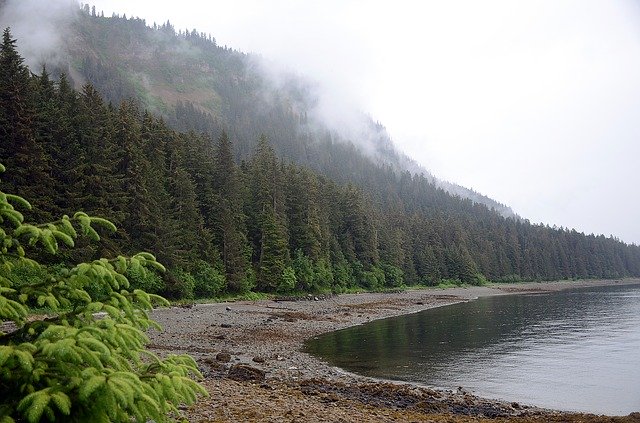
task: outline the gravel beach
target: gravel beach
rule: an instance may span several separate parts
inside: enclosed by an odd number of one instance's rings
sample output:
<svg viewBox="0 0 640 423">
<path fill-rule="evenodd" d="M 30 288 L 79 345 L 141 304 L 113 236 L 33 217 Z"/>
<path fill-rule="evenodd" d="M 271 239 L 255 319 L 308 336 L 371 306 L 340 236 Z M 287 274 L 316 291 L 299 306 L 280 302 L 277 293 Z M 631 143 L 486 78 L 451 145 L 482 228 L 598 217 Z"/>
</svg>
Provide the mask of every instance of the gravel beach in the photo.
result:
<svg viewBox="0 0 640 423">
<path fill-rule="evenodd" d="M 347 294 L 335 296 L 311 296 L 301 299 L 264 300 L 192 305 L 155 310 L 152 315 L 163 327 L 163 332 L 151 331 L 151 349 L 159 353 L 187 353 L 195 357 L 205 377 L 204 384 L 211 395 L 185 411 L 191 422 L 380 422 L 553 421 L 576 421 L 640 422 L 640 413 L 624 417 L 612 417 L 564 413 L 516 403 L 508 403 L 476 397 L 462 389 L 454 391 L 437 390 L 405 383 L 382 381 L 355 375 L 329 365 L 302 351 L 304 340 L 319 334 L 380 319 L 470 300 L 483 296 L 552 291 L 582 286 L 640 283 L 640 279 L 617 281 L 592 281 L 503 284 L 486 287 L 411 290 L 394 293 Z"/>
</svg>

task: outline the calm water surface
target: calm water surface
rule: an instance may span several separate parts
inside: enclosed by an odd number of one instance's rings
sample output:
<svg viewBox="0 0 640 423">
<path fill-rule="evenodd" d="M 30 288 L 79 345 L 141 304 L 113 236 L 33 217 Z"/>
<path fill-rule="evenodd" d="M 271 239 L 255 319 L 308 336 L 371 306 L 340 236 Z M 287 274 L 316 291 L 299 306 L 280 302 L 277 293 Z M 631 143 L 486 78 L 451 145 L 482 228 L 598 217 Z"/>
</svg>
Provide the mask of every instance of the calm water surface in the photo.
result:
<svg viewBox="0 0 640 423">
<path fill-rule="evenodd" d="M 307 350 L 344 369 L 372 377 L 409 381 L 445 388 L 464 387 L 481 396 L 521 402 L 550 408 L 619 415 L 640 411 L 640 286 L 613 286 L 571 290 L 546 294 L 487 297 L 470 302 L 428 310 L 415 314 L 382 320 L 327 334 L 307 342 Z"/>
</svg>

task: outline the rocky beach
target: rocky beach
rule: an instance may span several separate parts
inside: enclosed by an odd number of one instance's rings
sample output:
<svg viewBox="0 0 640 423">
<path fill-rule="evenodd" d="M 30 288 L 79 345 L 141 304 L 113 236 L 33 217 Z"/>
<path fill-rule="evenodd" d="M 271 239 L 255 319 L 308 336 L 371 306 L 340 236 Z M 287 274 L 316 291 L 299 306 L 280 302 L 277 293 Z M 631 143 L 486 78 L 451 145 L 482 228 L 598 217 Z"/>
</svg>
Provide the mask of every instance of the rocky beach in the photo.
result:
<svg viewBox="0 0 640 423">
<path fill-rule="evenodd" d="M 593 281 L 504 284 L 481 287 L 412 290 L 390 293 L 366 293 L 190 305 L 155 310 L 152 317 L 163 326 L 163 332 L 151 332 L 151 349 L 161 354 L 186 352 L 195 358 L 205 378 L 203 382 L 210 395 L 185 412 L 191 422 L 225 422 L 244 421 L 267 422 L 392 422 L 540 421 L 580 421 L 639 422 L 640 417 L 637 413 L 624 417 L 615 417 L 574 414 L 538 408 L 530 404 L 510 403 L 477 397 L 461 387 L 453 391 L 436 389 L 404 383 L 377 380 L 349 373 L 329 365 L 303 351 L 304 340 L 317 335 L 383 318 L 406 314 L 486 296 L 553 291 L 569 288 L 607 284 L 640 283 L 638 279 L 619 281 Z"/>
</svg>

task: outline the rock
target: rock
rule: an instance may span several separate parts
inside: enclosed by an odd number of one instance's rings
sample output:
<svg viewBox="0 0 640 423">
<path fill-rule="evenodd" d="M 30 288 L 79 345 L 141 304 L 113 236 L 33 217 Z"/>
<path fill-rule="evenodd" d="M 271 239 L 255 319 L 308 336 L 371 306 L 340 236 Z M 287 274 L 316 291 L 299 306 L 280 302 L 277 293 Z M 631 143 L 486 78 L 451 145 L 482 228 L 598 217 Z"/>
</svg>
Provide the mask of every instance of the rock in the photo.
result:
<svg viewBox="0 0 640 423">
<path fill-rule="evenodd" d="M 226 311 L 232 311 L 231 307 L 227 306 L 226 309 Z"/>
<path fill-rule="evenodd" d="M 512 402 L 511 407 L 515 409 L 516 409 L 516 410 L 521 408 L 520 404 L 517 402 Z"/>
<path fill-rule="evenodd" d="M 236 364 L 231 367 L 228 373 L 228 378 L 238 381 L 256 381 L 263 382 L 265 379 L 265 372 L 257 368 L 242 364 Z"/>
<path fill-rule="evenodd" d="M 253 357 L 252 361 L 258 363 L 263 363 L 267 360 L 265 358 L 258 356 L 254 357 Z"/>
<path fill-rule="evenodd" d="M 216 355 L 216 360 L 222 362 L 230 362 L 231 360 L 231 356 L 229 353 L 221 352 Z"/>
<path fill-rule="evenodd" d="M 231 328 L 232 326 L 232 325 L 225 323 L 224 323 L 219 326 L 222 328 Z"/>
<path fill-rule="evenodd" d="M 223 340 L 227 338 L 226 337 L 225 335 L 215 335 L 214 338 L 219 340 Z"/>
</svg>

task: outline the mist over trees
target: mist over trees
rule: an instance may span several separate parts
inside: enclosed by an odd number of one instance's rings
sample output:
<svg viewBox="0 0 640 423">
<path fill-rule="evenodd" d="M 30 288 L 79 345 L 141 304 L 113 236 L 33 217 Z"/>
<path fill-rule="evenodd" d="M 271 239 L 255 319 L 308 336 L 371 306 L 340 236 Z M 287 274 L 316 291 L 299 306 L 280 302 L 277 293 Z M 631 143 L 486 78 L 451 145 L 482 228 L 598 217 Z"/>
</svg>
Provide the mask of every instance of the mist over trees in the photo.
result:
<svg viewBox="0 0 640 423">
<path fill-rule="evenodd" d="M 434 285 L 445 279 L 478 285 L 486 279 L 501 281 L 640 276 L 640 247 L 614 239 L 532 224 L 523 219 L 506 218 L 486 205 L 447 193 L 428 177 L 401 170 L 392 163 L 376 163 L 352 143 L 338 142 L 332 132 L 305 131 L 307 116 L 291 104 L 289 96 L 267 101 L 258 96 L 260 79 L 247 74 L 243 55 L 217 46 L 213 38 L 196 32 L 178 32 L 168 23 L 150 29 L 141 19 L 105 18 L 85 12 L 78 23 L 94 43 L 102 45 L 106 59 L 84 57 L 80 69 L 90 81 L 77 92 L 68 76 L 44 69 L 30 70 L 24 65 L 8 30 L 0 47 L 0 160 L 10 171 L 2 181 L 4 189 L 35 200 L 33 215 L 38 221 L 79 210 L 112 220 L 120 230 L 111 240 L 79 247 L 62 260 L 81 261 L 151 250 L 169 270 L 162 276 L 128 275 L 134 286 L 176 298 L 210 297 L 253 290 L 272 293 L 342 291 L 354 288 L 380 289 L 412 284 Z M 214 75 L 217 98 L 211 105 L 216 114 L 194 102 L 177 98 L 171 108 L 122 74 L 131 58 L 113 51 L 115 45 L 127 45 L 140 38 L 155 46 L 154 56 L 175 54 L 169 43 L 186 43 L 212 63 L 199 63 Z M 182 84 L 184 93 L 200 86 L 186 75 L 182 83 L 172 66 L 148 71 L 166 73 L 167 84 Z M 42 260 L 53 265 L 57 260 L 45 255 Z"/>
</svg>

